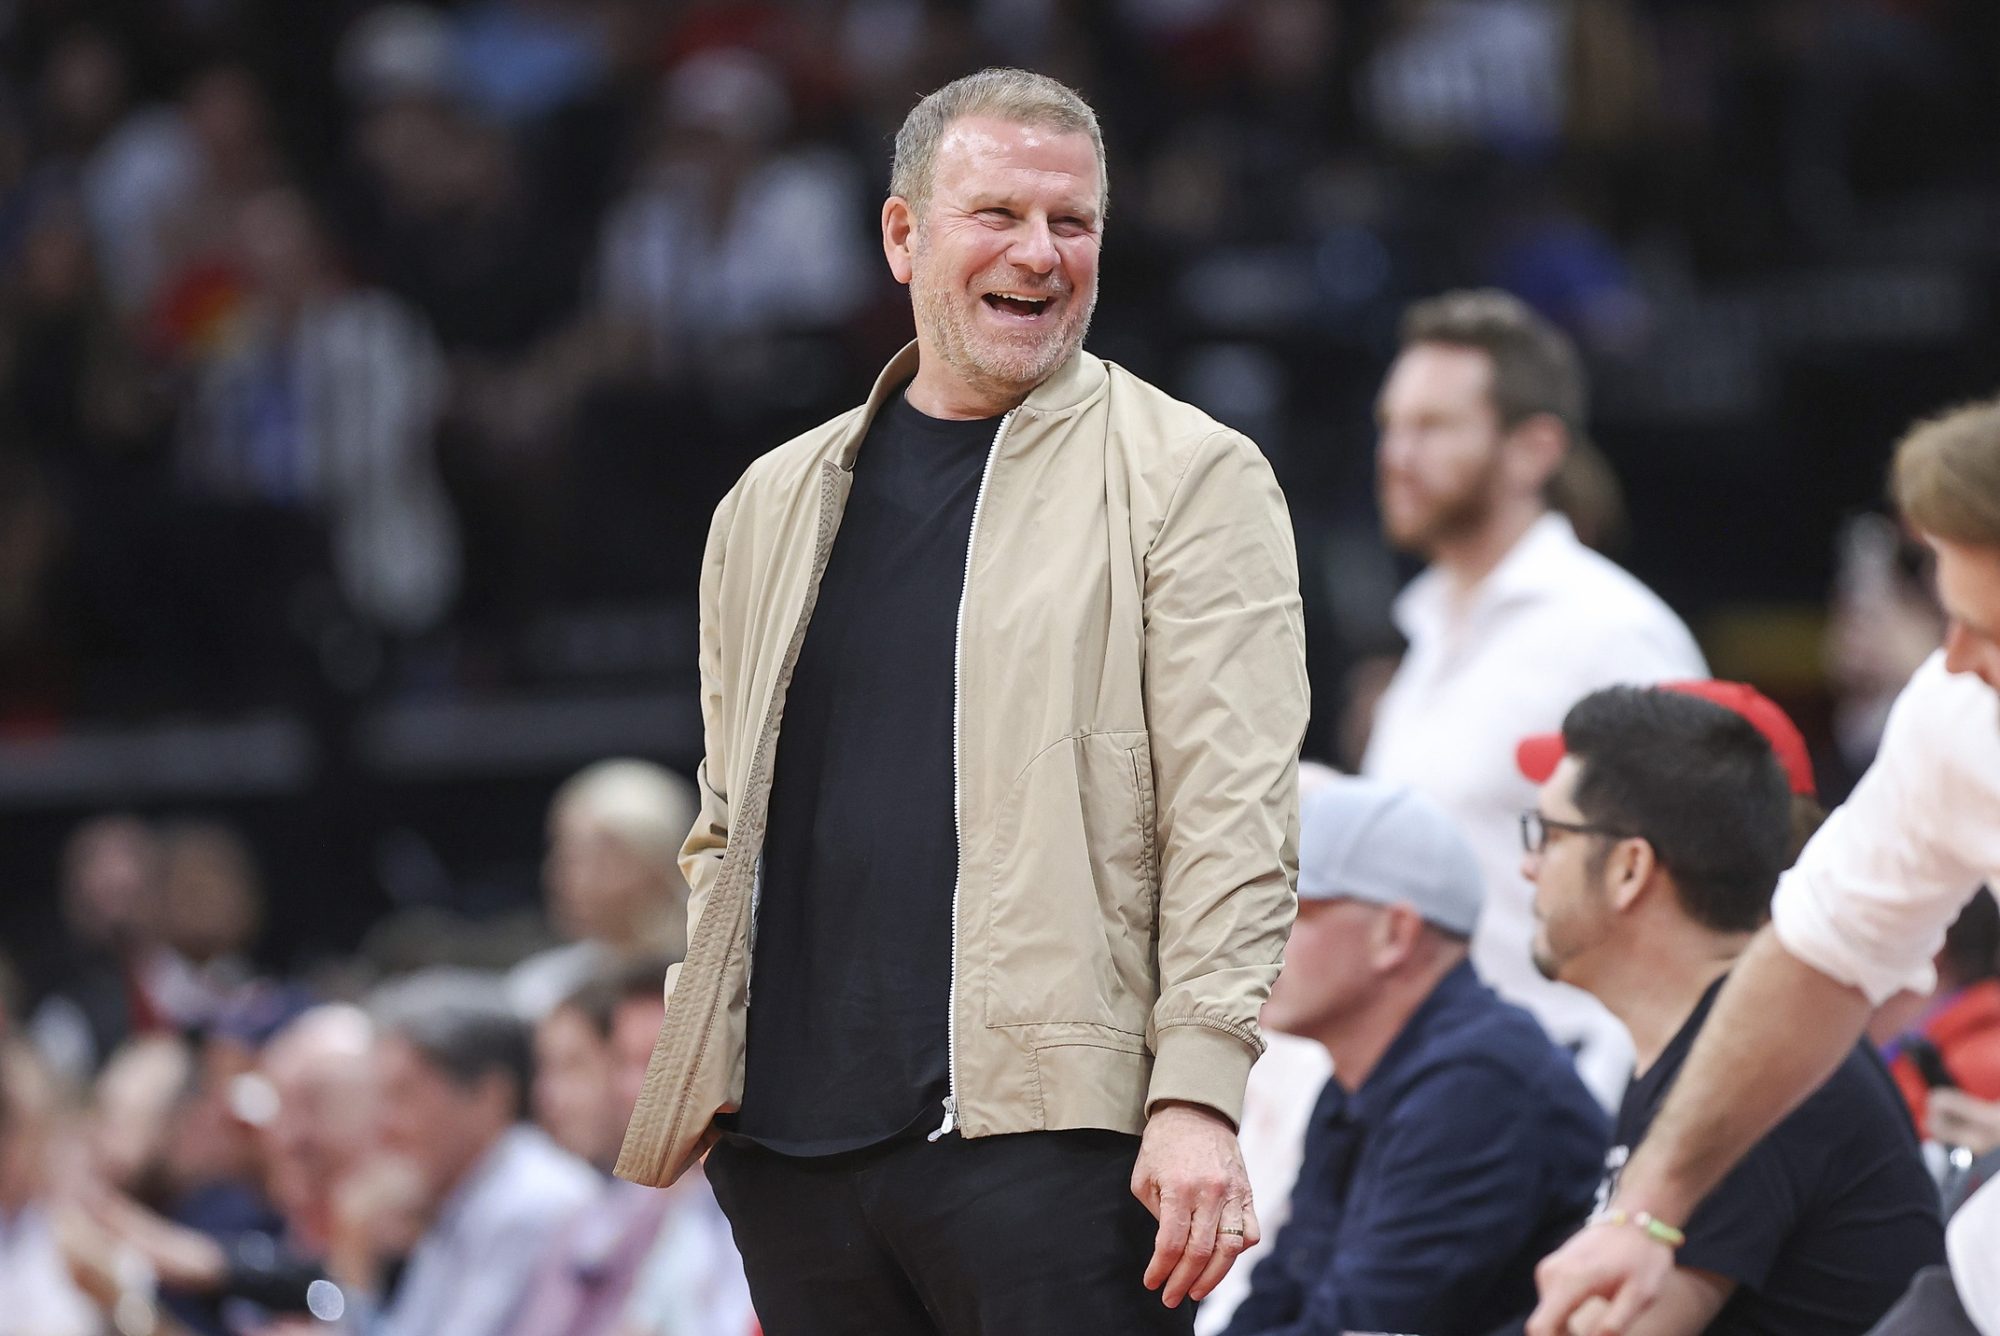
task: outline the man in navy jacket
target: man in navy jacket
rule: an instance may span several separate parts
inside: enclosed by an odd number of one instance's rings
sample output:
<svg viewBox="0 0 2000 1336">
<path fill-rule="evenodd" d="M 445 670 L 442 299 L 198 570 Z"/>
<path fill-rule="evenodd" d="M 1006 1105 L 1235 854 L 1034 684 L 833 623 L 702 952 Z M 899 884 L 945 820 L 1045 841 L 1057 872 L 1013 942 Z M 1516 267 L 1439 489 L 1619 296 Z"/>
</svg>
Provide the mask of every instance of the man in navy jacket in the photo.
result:
<svg viewBox="0 0 2000 1336">
<path fill-rule="evenodd" d="M 1568 1060 L 1525 1011 L 1503 1002 L 1480 981 L 1466 955 L 1483 894 L 1479 865 L 1448 816 L 1412 789 L 1344 778 L 1315 792 L 1302 806 L 1299 916 L 1262 1023 L 1318 1041 L 1330 1051 L 1336 1068 L 1311 1118 L 1291 1215 L 1227 1329 L 1228 1336 L 1333 1336 L 1348 1330 L 1420 1332 L 1433 1336 L 1483 1332 L 1533 1307 L 1533 1265 L 1585 1219 L 1608 1141 L 1607 1121 Z"/>
</svg>

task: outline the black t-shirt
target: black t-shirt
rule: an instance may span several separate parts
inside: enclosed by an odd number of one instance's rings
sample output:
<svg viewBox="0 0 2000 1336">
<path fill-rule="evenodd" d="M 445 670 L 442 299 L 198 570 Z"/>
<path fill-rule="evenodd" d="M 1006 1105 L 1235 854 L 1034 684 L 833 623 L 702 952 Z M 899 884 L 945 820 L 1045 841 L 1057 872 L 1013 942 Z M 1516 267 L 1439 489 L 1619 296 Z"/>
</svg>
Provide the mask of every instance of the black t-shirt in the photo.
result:
<svg viewBox="0 0 2000 1336">
<path fill-rule="evenodd" d="M 1737 1283 L 1735 1292 L 1709 1327 L 1708 1333 L 1817 1336 L 1865 1332 L 1899 1299 L 1918 1270 L 1944 1260 L 1938 1189 L 1925 1170 L 1908 1113 L 1888 1073 L 1872 1049 L 1858 1043 L 1828 1081 L 1758 1144 L 1691 1216 L 1677 1265 L 1721 1274 Z M 1630 1150 L 1643 1139 L 1708 1015 L 1722 981 L 1718 979 L 1650 1069 L 1630 1085 L 1620 1110 L 1598 1204 L 1608 1199 Z"/>
<path fill-rule="evenodd" d="M 975 501 L 998 421 L 928 418 L 898 394 L 884 407 L 858 451 L 852 488 L 783 708 L 755 918 L 743 1106 L 728 1130 L 768 1148 L 796 1155 L 825 1155 L 856 1149 L 941 1123 L 948 1086 L 948 1023 L 957 861 L 954 748 L 956 631 Z"/>
</svg>

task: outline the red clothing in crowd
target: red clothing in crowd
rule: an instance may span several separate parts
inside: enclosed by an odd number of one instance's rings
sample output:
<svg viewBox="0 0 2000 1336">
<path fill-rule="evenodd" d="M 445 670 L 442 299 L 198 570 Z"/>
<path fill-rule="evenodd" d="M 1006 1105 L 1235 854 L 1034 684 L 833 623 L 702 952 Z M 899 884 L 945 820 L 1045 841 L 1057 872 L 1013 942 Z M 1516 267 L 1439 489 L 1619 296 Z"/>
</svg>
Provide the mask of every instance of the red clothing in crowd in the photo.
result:
<svg viewBox="0 0 2000 1336">
<path fill-rule="evenodd" d="M 1912 1031 L 1930 1041 L 1941 1055 L 1945 1069 L 1968 1094 L 1986 1100 L 2000 1099 L 2000 980 L 1986 979 L 1937 1000 Z M 1928 1089 L 1914 1061 L 1899 1043 L 1889 1069 L 1909 1106 L 1919 1130 L 1928 1135 L 1926 1120 Z"/>
</svg>

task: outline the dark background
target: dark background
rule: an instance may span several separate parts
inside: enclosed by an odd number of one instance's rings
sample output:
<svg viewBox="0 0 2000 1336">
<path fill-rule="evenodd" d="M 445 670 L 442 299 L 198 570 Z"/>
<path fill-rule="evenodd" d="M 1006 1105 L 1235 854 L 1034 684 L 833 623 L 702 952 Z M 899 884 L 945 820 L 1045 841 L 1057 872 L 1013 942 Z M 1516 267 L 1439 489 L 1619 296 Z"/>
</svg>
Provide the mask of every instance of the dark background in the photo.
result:
<svg viewBox="0 0 2000 1336">
<path fill-rule="evenodd" d="M 1370 407 L 1407 301 L 1455 285 L 1516 290 L 1578 337 L 1594 371 L 1593 436 L 1622 479 L 1629 524 L 1613 551 L 1690 619 L 1717 669 L 1777 693 L 1824 744 L 1821 626 L 1843 517 L 1879 504 L 1886 453 L 1907 421 L 2000 383 L 2000 7 L 1983 0 L 848 0 L 844 3 L 485 0 L 391 7 L 350 0 L 18 0 L 0 7 L 0 940 L 37 987 L 62 839 L 82 816 L 109 810 L 226 816 L 251 838 L 271 901 L 263 954 L 279 964 L 345 951 L 391 909 L 434 906 L 478 917 L 535 901 L 544 802 L 560 777 L 605 754 L 697 761 L 692 594 L 708 511 L 751 457 L 854 402 L 909 330 L 908 302 L 883 271 L 875 231 L 894 127 L 919 93 L 988 62 L 1031 65 L 1077 85 L 1103 114 L 1112 170 L 1102 298 L 1089 345 L 1254 435 L 1286 485 L 1302 550 L 1317 709 L 1308 753 L 1332 758 L 1350 664 L 1395 647 L 1385 610 L 1403 574 L 1374 536 Z M 384 600 L 335 555 L 383 503 L 450 569 L 419 598 Z M 325 482 L 335 464 L 379 449 L 385 464 L 355 487 Z"/>
</svg>

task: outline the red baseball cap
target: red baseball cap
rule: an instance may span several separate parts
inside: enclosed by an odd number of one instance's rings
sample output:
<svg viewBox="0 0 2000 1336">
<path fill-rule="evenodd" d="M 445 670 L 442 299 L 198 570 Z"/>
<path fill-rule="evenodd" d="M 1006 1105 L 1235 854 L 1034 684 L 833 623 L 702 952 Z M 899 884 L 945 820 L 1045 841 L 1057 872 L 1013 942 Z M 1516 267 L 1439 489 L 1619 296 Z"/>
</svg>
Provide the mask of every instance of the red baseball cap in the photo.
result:
<svg viewBox="0 0 2000 1336">
<path fill-rule="evenodd" d="M 1769 742 L 1794 794 L 1816 798 L 1816 784 L 1810 755 L 1803 736 L 1781 707 L 1751 686 L 1738 682 L 1710 679 L 1658 682 L 1658 688 L 1695 696 L 1734 711 L 1755 726 Z M 1520 772 L 1535 783 L 1545 783 L 1567 751 L 1560 732 L 1530 736 L 1517 745 L 1516 760 Z"/>
</svg>

